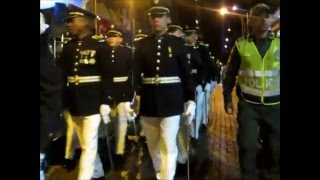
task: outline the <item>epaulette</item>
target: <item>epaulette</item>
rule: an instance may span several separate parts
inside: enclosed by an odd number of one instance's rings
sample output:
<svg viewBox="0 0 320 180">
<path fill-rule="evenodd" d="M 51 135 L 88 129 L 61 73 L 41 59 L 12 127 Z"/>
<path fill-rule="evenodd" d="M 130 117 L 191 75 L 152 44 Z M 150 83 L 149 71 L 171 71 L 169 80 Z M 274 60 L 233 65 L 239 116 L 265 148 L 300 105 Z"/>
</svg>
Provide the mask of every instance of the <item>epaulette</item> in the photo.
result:
<svg viewBox="0 0 320 180">
<path fill-rule="evenodd" d="M 105 42 L 106 41 L 104 36 L 102 35 L 93 35 L 92 38 L 95 39 L 99 42 Z"/>
</svg>

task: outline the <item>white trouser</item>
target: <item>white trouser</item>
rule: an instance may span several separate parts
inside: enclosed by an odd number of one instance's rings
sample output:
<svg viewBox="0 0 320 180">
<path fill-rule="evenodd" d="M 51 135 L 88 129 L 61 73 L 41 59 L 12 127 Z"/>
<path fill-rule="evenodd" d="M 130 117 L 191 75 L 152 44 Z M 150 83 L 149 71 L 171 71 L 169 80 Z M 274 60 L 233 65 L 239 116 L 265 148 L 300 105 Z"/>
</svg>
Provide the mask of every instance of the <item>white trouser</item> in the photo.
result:
<svg viewBox="0 0 320 180">
<path fill-rule="evenodd" d="M 177 134 L 179 129 L 180 115 L 166 117 L 162 118 L 152 117 L 141 117 L 141 124 L 145 134 L 146 139 L 149 152 L 152 159 L 153 163 L 156 173 L 160 172 L 160 176 L 162 180 L 173 180 L 175 173 L 176 167 L 176 163 L 178 151 L 176 142 L 177 140 Z"/>
<path fill-rule="evenodd" d="M 202 124 L 206 124 L 204 125 L 208 124 L 208 120 L 210 109 L 210 102 L 209 104 L 211 95 L 211 89 L 210 91 L 206 91 L 204 92 L 205 94 L 204 93 L 205 98 L 204 96 L 203 107 L 203 119 Z"/>
<path fill-rule="evenodd" d="M 187 160 L 188 156 L 187 146 L 188 136 L 188 127 L 185 122 L 184 116 L 180 116 L 180 125 L 177 137 L 178 154 L 177 161 L 180 163 L 185 164 Z"/>
<path fill-rule="evenodd" d="M 92 178 L 97 178 L 105 175 L 104 174 L 103 167 L 99 156 L 97 152 L 98 148 L 98 130 L 101 120 L 100 114 L 97 114 L 89 116 L 72 116 L 72 120 L 77 133 L 82 151 L 80 159 L 79 168 L 78 180 L 89 180 Z"/>
<path fill-rule="evenodd" d="M 74 126 L 70 112 L 67 110 L 65 110 L 64 113 L 64 117 L 66 121 L 67 125 L 66 140 L 65 155 L 65 159 L 73 159 L 74 157 L 75 150 L 79 147 L 79 141 L 77 137 L 76 131 Z"/>
<path fill-rule="evenodd" d="M 40 154 L 40 180 L 45 180 L 45 174 L 43 169 L 41 169 L 41 164 L 43 163 L 45 156 L 45 154 L 41 153 Z"/>
<path fill-rule="evenodd" d="M 191 125 L 190 123 L 190 136 L 196 139 L 200 138 L 199 137 L 199 133 L 200 125 L 203 120 L 203 105 L 205 97 L 204 96 L 204 92 L 201 86 L 202 85 L 198 85 L 196 89 L 196 108 L 195 121 L 192 121 Z"/>
<path fill-rule="evenodd" d="M 115 132 L 116 144 L 115 153 L 119 155 L 123 155 L 124 153 L 126 136 L 128 123 L 127 124 L 127 119 L 126 114 L 124 108 L 124 103 L 119 103 L 116 108 L 116 116 L 114 120 L 115 120 Z"/>
</svg>

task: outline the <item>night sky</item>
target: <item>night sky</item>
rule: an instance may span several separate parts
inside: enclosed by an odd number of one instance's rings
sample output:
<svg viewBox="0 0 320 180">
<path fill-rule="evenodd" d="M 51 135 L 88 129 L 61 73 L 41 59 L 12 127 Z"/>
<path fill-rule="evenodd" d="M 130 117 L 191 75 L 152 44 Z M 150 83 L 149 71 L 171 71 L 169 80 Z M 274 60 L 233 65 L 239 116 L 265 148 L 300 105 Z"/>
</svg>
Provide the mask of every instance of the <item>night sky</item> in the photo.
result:
<svg viewBox="0 0 320 180">
<path fill-rule="evenodd" d="M 198 19 L 201 36 L 201 40 L 205 43 L 209 44 L 210 50 L 213 56 L 223 62 L 226 62 L 231 49 L 234 42 L 237 37 L 241 36 L 241 20 L 239 17 L 232 15 L 221 16 L 220 13 L 212 10 L 213 9 L 219 10 L 222 6 L 226 6 L 230 8 L 234 5 L 236 5 L 240 8 L 245 9 L 249 9 L 250 6 L 256 3 L 261 2 L 267 3 L 273 10 L 280 6 L 280 0 L 196 0 L 171 0 L 171 8 L 173 24 L 177 24 L 183 27 L 187 26 L 196 26 L 195 20 Z M 104 0 L 108 6 L 117 8 L 122 7 L 127 8 L 133 5 L 134 6 L 135 30 L 141 29 L 147 33 L 151 33 L 146 14 L 146 10 L 150 7 L 153 0 Z M 57 32 L 59 33 L 64 30 L 62 29 Z M 133 4 L 129 5 L 129 2 L 133 2 Z M 230 28 L 230 33 L 226 30 Z M 228 38 L 228 43 L 224 40 Z M 223 47 L 227 44 L 227 48 Z"/>
<path fill-rule="evenodd" d="M 177 21 L 183 26 L 186 24 L 191 24 L 195 25 L 195 19 L 198 18 L 199 22 L 200 32 L 203 36 L 202 41 L 209 44 L 212 55 L 221 60 L 222 62 L 226 62 L 231 49 L 234 42 L 237 37 L 241 36 L 241 20 L 239 17 L 232 15 L 221 16 L 219 12 L 211 11 L 207 9 L 215 9 L 219 10 L 222 6 L 226 6 L 231 8 L 233 5 L 237 5 L 237 7 L 244 9 L 249 9 L 250 6 L 256 3 L 261 2 L 267 3 L 272 9 L 276 9 L 279 5 L 280 1 L 278 0 L 267 1 L 249 0 L 229 0 L 225 1 L 219 0 L 198 0 L 196 3 L 195 0 L 173 0 L 174 9 L 178 11 Z M 227 30 L 229 27 L 231 30 L 229 33 Z M 229 40 L 227 43 L 225 40 L 227 37 Z M 223 46 L 227 44 L 227 49 Z M 200 7 L 197 11 L 197 5 Z M 242 13 L 239 10 L 238 13 Z"/>
<path fill-rule="evenodd" d="M 199 39 L 210 45 L 210 50 L 213 56 L 223 62 L 226 62 L 231 49 L 234 42 L 237 37 L 241 36 L 241 20 L 239 17 L 232 15 L 221 16 L 219 12 L 213 11 L 209 9 L 214 9 L 219 10 L 222 6 L 226 6 L 230 8 L 234 5 L 238 7 L 243 9 L 247 9 L 254 4 L 261 2 L 267 3 L 272 9 L 276 9 L 280 4 L 280 0 L 197 0 L 197 2 L 194 0 L 172 0 L 171 8 L 172 14 L 173 24 L 177 24 L 183 27 L 187 26 L 196 26 L 195 21 L 197 18 L 199 21 L 199 25 L 201 36 L 203 38 Z M 148 8 L 146 4 L 150 4 L 150 0 L 135 0 L 135 7 L 138 8 L 136 16 L 137 21 L 137 29 L 141 28 L 148 32 L 150 31 L 147 19 L 144 13 L 147 8 Z M 229 27 L 232 31 L 226 31 Z M 227 37 L 229 40 L 227 43 L 225 40 Z M 227 44 L 227 48 L 223 47 Z M 238 13 L 242 13 L 239 10 Z M 149 3 L 145 2 L 149 1 Z"/>
</svg>

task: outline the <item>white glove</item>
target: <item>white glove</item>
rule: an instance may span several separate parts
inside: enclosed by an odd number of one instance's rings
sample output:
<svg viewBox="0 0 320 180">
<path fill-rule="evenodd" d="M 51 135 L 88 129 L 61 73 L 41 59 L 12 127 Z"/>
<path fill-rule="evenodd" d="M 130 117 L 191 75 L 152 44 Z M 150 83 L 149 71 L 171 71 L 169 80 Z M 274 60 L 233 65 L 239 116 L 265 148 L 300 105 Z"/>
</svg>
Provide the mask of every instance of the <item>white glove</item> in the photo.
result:
<svg viewBox="0 0 320 180">
<path fill-rule="evenodd" d="M 49 26 L 49 25 L 45 23 L 45 20 L 43 15 L 40 11 L 40 35 L 44 33 L 45 31 Z"/>
<path fill-rule="evenodd" d="M 199 95 L 199 93 L 203 92 L 203 89 L 201 85 L 199 85 L 196 87 L 196 91 Z"/>
<path fill-rule="evenodd" d="M 189 100 L 186 104 L 185 102 L 185 109 L 183 113 L 183 116 L 184 114 L 186 120 L 186 124 L 189 125 L 192 121 L 193 120 L 195 115 L 196 103 L 193 101 Z"/>
<path fill-rule="evenodd" d="M 211 84 L 207 83 L 206 84 L 206 85 L 204 89 L 206 92 L 210 92 L 211 90 Z"/>
<path fill-rule="evenodd" d="M 103 105 L 100 105 L 100 114 L 104 123 L 107 124 L 110 122 L 110 119 L 109 115 L 111 111 L 110 106 L 105 104 L 101 104 Z"/>
<path fill-rule="evenodd" d="M 135 112 L 134 111 L 131 107 L 131 103 L 129 102 L 125 102 L 124 104 L 124 108 L 126 116 L 128 121 L 131 122 L 135 120 L 136 116 Z"/>
</svg>

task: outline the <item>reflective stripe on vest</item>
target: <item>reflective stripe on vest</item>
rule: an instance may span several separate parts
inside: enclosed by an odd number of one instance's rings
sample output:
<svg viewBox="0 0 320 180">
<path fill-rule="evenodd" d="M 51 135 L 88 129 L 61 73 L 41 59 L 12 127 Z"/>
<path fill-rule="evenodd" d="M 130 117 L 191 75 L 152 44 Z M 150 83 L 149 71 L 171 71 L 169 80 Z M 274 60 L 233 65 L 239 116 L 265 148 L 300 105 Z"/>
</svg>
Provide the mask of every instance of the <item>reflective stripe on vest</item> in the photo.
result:
<svg viewBox="0 0 320 180">
<path fill-rule="evenodd" d="M 256 77 L 260 77 L 264 76 L 269 77 L 280 76 L 280 71 L 278 70 L 267 70 L 263 72 L 264 71 L 254 71 L 250 70 L 244 71 L 246 70 L 240 70 L 238 74 L 240 76 Z"/>
<path fill-rule="evenodd" d="M 274 90 L 264 91 L 253 88 L 251 88 L 247 86 L 240 85 L 241 91 L 247 94 L 251 94 L 252 95 L 262 97 L 260 96 L 268 97 L 273 96 L 280 95 L 280 90 Z"/>
</svg>

